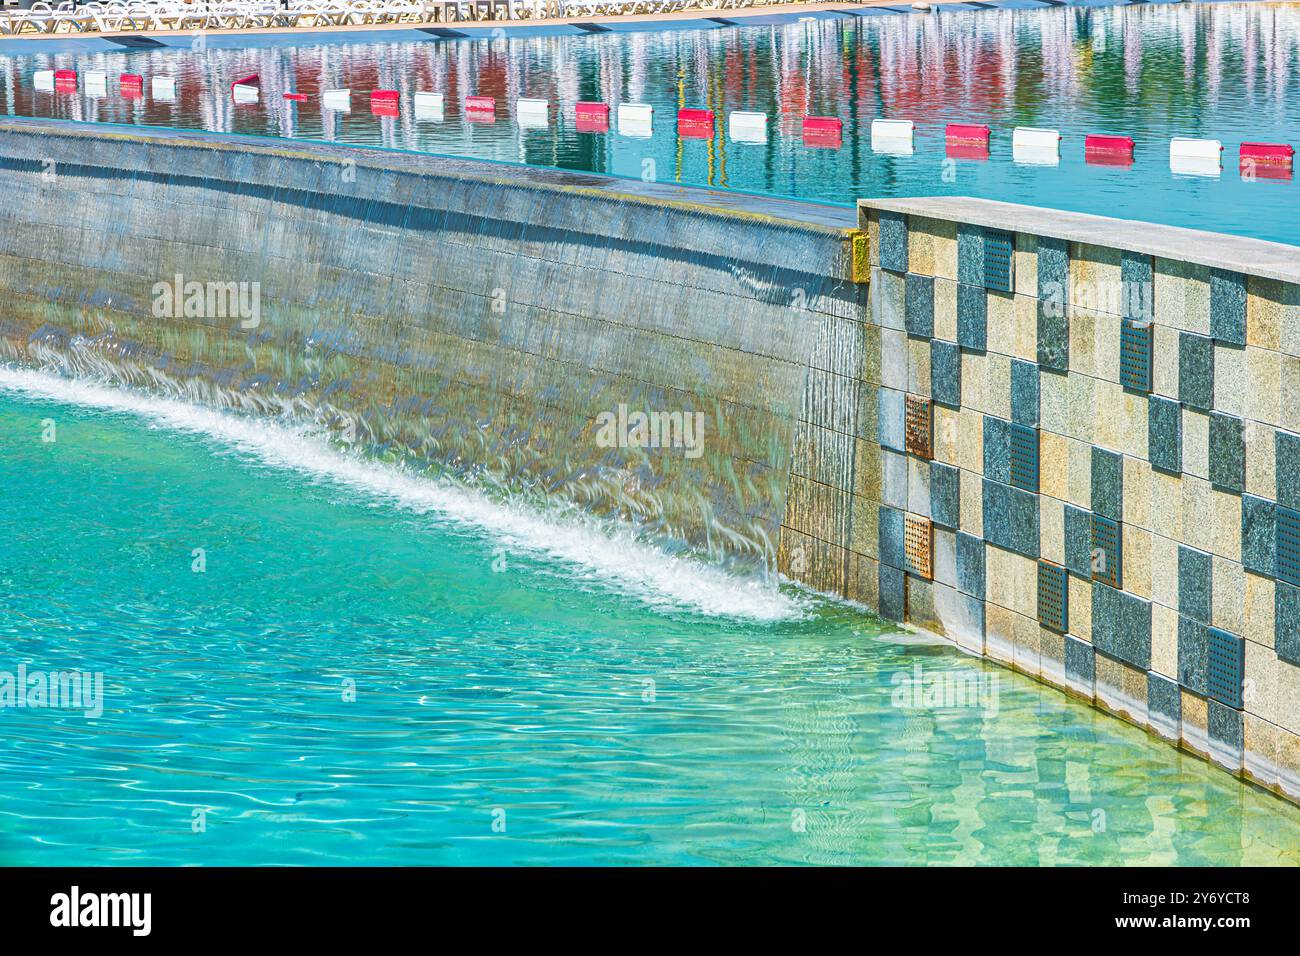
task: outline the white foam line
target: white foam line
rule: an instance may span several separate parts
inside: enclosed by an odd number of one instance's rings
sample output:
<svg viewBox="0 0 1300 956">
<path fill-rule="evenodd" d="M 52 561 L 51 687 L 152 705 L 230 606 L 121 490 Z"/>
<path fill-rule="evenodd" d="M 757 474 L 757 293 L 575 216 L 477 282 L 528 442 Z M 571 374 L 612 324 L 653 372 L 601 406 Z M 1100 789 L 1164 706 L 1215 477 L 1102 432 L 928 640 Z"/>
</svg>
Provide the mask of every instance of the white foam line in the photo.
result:
<svg viewBox="0 0 1300 956">
<path fill-rule="evenodd" d="M 674 557 L 624 531 L 609 531 L 582 519 L 550 515 L 522 505 L 495 501 L 474 490 L 412 474 L 403 469 L 345 454 L 330 446 L 322 437 L 264 419 L 248 418 L 173 400 L 31 370 L 0 366 L 0 388 L 54 401 L 139 416 L 157 426 L 207 436 L 270 465 L 323 478 L 416 512 L 433 512 L 456 523 L 483 530 L 513 548 L 542 555 L 583 569 L 591 576 L 660 610 L 690 609 L 706 615 L 771 621 L 801 617 L 808 601 L 777 591 L 759 580 L 747 580 L 695 560 Z"/>
</svg>

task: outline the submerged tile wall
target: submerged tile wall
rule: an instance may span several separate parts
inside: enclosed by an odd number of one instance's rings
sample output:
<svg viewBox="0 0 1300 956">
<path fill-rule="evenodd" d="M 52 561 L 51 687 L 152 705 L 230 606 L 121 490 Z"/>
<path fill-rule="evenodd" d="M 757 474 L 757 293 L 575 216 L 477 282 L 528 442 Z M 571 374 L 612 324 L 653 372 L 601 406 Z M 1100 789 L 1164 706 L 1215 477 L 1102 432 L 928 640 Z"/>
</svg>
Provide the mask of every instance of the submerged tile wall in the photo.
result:
<svg viewBox="0 0 1300 956">
<path fill-rule="evenodd" d="M 910 213 L 906 201 L 863 205 L 870 254 L 871 316 L 859 379 L 878 430 L 857 440 L 846 546 L 854 573 L 843 591 L 889 615 L 947 635 L 963 647 L 1069 690 L 1293 798 L 1300 794 L 1300 288 L 1271 263 L 1262 275 L 1154 254 L 1131 234 L 1094 217 L 1075 230 L 1046 226 L 1050 211 L 1019 208 L 1015 231 L 999 228 L 999 215 L 972 201 L 952 200 L 952 216 L 937 199 Z M 1195 240 L 1179 231 L 1165 249 Z M 1259 243 L 1266 260 L 1285 247 Z M 983 212 L 963 222 L 963 202 Z"/>
</svg>

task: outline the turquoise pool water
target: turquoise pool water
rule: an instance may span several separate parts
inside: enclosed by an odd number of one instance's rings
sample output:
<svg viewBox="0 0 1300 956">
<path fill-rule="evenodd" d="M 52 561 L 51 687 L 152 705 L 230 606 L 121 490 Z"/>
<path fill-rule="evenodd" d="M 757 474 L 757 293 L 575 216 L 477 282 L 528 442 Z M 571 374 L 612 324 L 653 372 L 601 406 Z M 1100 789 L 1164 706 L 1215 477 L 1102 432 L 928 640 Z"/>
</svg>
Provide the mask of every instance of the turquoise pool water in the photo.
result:
<svg viewBox="0 0 1300 956">
<path fill-rule="evenodd" d="M 0 707 L 0 864 L 961 864 L 1300 864 L 1300 810 L 1032 681 L 885 627 L 858 611 L 790 590 L 769 591 L 558 516 L 538 514 L 340 455 L 309 437 L 268 424 L 30 373 L 0 369 L 0 673 L 82 670 L 104 674 L 103 712 L 96 720 L 69 709 Z"/>
<path fill-rule="evenodd" d="M 879 16 L 718 29 L 416 42 L 323 45 L 306 38 L 275 48 L 36 53 L 0 57 L 0 112 L 340 141 L 691 183 L 847 204 L 863 196 L 967 195 L 1202 228 L 1297 244 L 1297 186 L 1292 180 L 1243 180 L 1236 165 L 1241 141 L 1300 142 L 1300 10 L 1285 4 L 1185 3 Z M 177 101 L 123 100 L 115 90 L 103 99 L 32 91 L 32 72 L 56 67 L 178 76 Z M 770 137 L 765 145 L 736 143 L 720 121 L 713 139 L 681 139 L 672 120 L 679 105 L 770 113 Z M 656 121 L 651 138 L 577 132 L 573 113 L 577 100 L 653 103 Z M 1221 139 L 1225 144 L 1223 173 L 1216 179 L 1174 174 L 1169 167 L 1168 140 L 1179 135 Z M 1060 128 L 1065 138 L 1059 167 L 1015 165 L 1010 156 L 1010 130 L 1018 125 Z M 950 120 L 994 126 L 993 156 L 986 162 L 946 159 L 942 130 Z M 1119 133 L 1136 137 L 1136 163 L 1130 168 L 1085 165 L 1082 139 L 1086 133 Z M 873 153 L 868 128 L 876 117 L 909 118 L 918 124 L 913 156 Z M 798 136 L 804 113 L 840 116 L 845 122 L 843 149 L 807 149 Z M 517 97 L 542 97 L 552 102 L 551 123 L 545 129 L 521 129 L 511 105 Z M 375 117 L 367 109 L 369 89 L 398 88 L 404 96 L 400 117 Z M 411 96 L 418 89 L 444 91 L 448 104 L 441 122 L 416 117 Z M 233 105 L 228 84 L 253 71 L 262 75 L 263 99 L 256 105 Z M 496 123 L 468 122 L 460 103 L 474 93 L 498 98 Z M 351 114 L 321 111 L 317 93 L 342 86 L 355 89 Z M 291 88 L 311 94 L 304 105 L 285 104 L 281 94 Z"/>
</svg>

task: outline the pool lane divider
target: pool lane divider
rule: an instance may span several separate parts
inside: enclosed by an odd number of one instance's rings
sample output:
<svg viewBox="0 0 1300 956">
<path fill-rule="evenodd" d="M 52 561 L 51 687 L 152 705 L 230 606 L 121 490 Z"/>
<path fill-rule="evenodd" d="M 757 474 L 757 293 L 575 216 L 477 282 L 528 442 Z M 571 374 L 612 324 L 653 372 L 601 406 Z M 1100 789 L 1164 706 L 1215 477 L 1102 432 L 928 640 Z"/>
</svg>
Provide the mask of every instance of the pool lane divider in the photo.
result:
<svg viewBox="0 0 1300 956">
<path fill-rule="evenodd" d="M 1221 173 L 1223 145 L 1220 140 L 1173 136 L 1170 141 L 1170 170 L 1181 175 L 1217 176 Z M 1285 143 L 1243 142 L 1238 146 L 1241 176 L 1290 180 L 1293 175 L 1295 148 Z M 1059 130 L 1016 126 L 1012 132 L 1012 162 L 1033 165 L 1058 165 L 1062 138 Z M 948 123 L 944 129 L 946 157 L 984 161 L 990 157 L 991 128 L 986 124 Z M 1084 139 L 1084 159 L 1089 165 L 1133 166 L 1135 141 L 1130 135 L 1087 134 Z M 915 123 L 911 120 L 876 118 L 870 128 L 872 151 L 887 155 L 912 155 L 914 150 Z M 839 149 L 843 144 L 843 122 L 839 117 L 804 115 L 800 135 L 805 147 Z M 739 110 L 728 113 L 728 132 L 734 142 L 762 144 L 768 139 L 768 114 Z M 617 112 L 619 135 L 648 138 L 653 132 L 653 105 L 641 103 L 621 103 Z M 711 138 L 715 132 L 715 113 L 712 109 L 684 107 L 677 112 L 678 132 L 684 138 Z M 603 134 L 610 130 L 610 105 L 599 101 L 579 101 L 574 108 L 577 131 Z M 33 85 L 37 91 L 76 93 L 79 79 L 75 69 L 34 70 Z M 550 102 L 541 98 L 517 98 L 516 119 L 523 128 L 549 127 Z M 466 117 L 470 122 L 495 122 L 495 97 L 476 95 L 464 98 Z M 419 90 L 414 96 L 417 118 L 442 120 L 445 94 Z M 400 115 L 400 94 L 398 90 L 377 89 L 370 91 L 370 109 L 375 116 Z M 233 80 L 230 89 L 236 103 L 257 103 L 260 97 L 260 75 L 254 72 Z M 328 110 L 350 112 L 350 88 L 324 90 L 321 95 L 322 107 Z M 89 70 L 80 77 L 85 95 L 95 97 L 107 95 L 107 73 Z M 156 74 L 150 83 L 153 98 L 166 102 L 175 101 L 176 77 Z M 119 93 L 128 100 L 143 97 L 144 77 L 124 72 L 118 76 Z M 285 101 L 306 102 L 307 94 L 290 91 L 282 94 Z"/>
</svg>

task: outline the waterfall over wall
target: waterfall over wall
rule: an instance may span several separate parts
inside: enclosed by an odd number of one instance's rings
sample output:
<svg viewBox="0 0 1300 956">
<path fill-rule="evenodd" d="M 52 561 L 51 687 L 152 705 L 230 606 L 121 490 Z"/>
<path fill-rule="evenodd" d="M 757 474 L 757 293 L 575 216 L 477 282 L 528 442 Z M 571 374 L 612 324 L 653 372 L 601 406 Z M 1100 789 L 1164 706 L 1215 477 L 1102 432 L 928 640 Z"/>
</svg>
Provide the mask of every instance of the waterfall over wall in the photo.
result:
<svg viewBox="0 0 1300 956">
<path fill-rule="evenodd" d="M 0 213 L 0 344 L 4 360 L 108 379 L 226 407 L 315 423 L 372 454 L 633 523 L 659 538 L 719 560 L 769 568 L 775 563 L 799 421 L 841 422 L 840 463 L 851 472 L 864 289 L 847 281 L 846 237 L 854 212 L 560 172 L 333 146 L 8 119 L 0 124 L 0 178 L 6 198 Z M 259 314 L 215 314 L 185 293 L 188 285 L 240 287 Z M 658 415 L 650 432 L 636 430 L 638 412 Z"/>
</svg>

